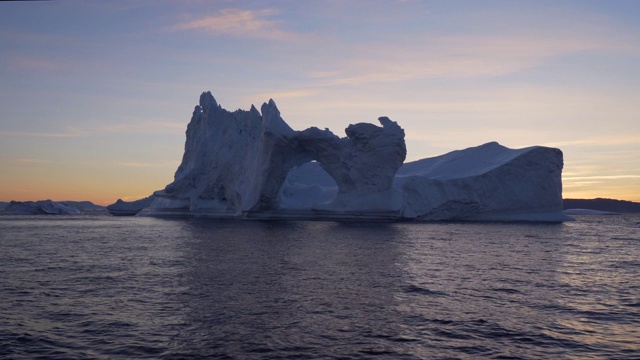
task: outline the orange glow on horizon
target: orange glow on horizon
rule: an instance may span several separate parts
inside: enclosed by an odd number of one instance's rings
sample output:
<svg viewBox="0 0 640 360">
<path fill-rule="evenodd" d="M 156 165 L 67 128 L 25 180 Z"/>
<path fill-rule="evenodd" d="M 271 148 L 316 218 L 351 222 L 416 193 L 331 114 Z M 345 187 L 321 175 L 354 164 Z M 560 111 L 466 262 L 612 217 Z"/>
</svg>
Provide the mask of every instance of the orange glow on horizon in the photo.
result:
<svg viewBox="0 0 640 360">
<path fill-rule="evenodd" d="M 165 182 L 157 181 L 153 183 L 142 180 L 134 182 L 103 181 L 79 186 L 75 184 L 64 185 L 58 184 L 30 184 L 26 181 L 17 181 L 13 186 L 9 185 L 0 189 L 0 201 L 6 202 L 13 201 L 34 201 L 50 199 L 56 201 L 90 201 L 95 204 L 104 206 L 112 204 L 118 199 L 126 201 L 131 201 L 150 196 L 154 191 L 162 189 L 172 181 L 168 178 Z M 571 182 L 563 181 L 563 198 L 587 199 L 602 198 L 640 202 L 640 195 L 635 192 L 632 184 L 628 187 L 607 186 L 603 189 L 581 189 L 579 185 L 575 188 Z"/>
</svg>

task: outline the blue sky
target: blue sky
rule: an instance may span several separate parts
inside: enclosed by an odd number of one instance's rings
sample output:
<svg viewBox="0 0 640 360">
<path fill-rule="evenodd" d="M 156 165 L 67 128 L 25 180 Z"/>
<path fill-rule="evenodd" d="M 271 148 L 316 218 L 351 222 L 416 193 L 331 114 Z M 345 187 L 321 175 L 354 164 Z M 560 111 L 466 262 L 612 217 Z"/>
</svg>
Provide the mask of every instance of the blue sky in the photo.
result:
<svg viewBox="0 0 640 360">
<path fill-rule="evenodd" d="M 378 116 L 389 116 L 407 131 L 408 161 L 494 141 L 513 148 L 537 145 L 560 147 L 565 155 L 564 197 L 608 197 L 640 201 L 640 1 L 142 1 L 0 2 L 0 200 L 75 199 L 107 204 L 119 198 L 132 199 L 145 196 L 171 182 L 182 155 L 186 125 L 202 91 L 210 90 L 223 107 L 232 110 L 275 99 L 286 122 L 299 131 L 310 126 L 328 127 L 341 136 L 348 123 L 375 122 Z"/>
</svg>

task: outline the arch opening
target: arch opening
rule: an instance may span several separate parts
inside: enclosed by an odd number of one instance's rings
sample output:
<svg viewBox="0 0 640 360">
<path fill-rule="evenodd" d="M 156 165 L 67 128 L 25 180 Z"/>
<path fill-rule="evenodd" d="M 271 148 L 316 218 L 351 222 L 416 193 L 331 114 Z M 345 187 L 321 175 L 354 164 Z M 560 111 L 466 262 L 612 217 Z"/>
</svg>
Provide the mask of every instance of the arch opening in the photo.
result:
<svg viewBox="0 0 640 360">
<path fill-rule="evenodd" d="M 326 204 L 334 200 L 338 193 L 338 185 L 332 176 L 323 169 L 319 162 L 315 160 L 311 160 L 293 167 L 289 170 L 287 175 L 279 190 L 278 197 L 279 208 L 296 210 L 303 209 L 309 209 L 319 205 Z"/>
</svg>

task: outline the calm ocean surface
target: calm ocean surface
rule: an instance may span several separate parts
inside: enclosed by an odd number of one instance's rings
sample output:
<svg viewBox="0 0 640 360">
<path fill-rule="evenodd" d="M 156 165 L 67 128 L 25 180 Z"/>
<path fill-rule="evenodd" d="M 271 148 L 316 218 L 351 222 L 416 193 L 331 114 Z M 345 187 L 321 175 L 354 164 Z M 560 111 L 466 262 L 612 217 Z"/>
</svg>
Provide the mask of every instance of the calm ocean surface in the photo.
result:
<svg viewBox="0 0 640 360">
<path fill-rule="evenodd" d="M 640 359 L 640 215 L 618 216 L 578 216 L 579 221 L 557 225 L 453 223 L 419 224 L 371 224 L 324 222 L 274 222 L 183 219 L 123 218 L 104 216 L 62 217 L 0 216 L 0 359 L 61 358 L 123 358 L 300 359 L 333 358 L 356 359 L 382 358 L 405 359 Z"/>
</svg>

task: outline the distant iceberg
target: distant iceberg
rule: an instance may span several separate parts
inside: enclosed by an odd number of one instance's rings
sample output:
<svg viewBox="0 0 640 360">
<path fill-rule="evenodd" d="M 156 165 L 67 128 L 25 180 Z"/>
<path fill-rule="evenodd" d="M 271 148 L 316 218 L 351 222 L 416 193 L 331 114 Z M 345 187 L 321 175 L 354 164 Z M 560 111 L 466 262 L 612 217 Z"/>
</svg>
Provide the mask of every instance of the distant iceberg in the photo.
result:
<svg viewBox="0 0 640 360">
<path fill-rule="evenodd" d="M 50 200 L 43 200 L 41 201 L 27 201 L 23 202 L 17 201 L 12 201 L 5 206 L 3 214 L 7 215 L 78 215 L 82 212 L 77 208 L 63 203 Z"/>
<path fill-rule="evenodd" d="M 96 205 L 89 201 L 63 201 L 41 200 L 39 201 L 12 201 L 8 203 L 0 203 L 0 214 L 5 215 L 69 215 L 92 214 L 107 214 L 104 207 Z"/>
<path fill-rule="evenodd" d="M 137 214 L 143 209 L 150 206 L 154 199 L 154 195 L 148 197 L 134 201 L 128 202 L 123 201 L 122 199 L 118 199 L 115 203 L 107 206 L 106 208 L 109 213 L 115 216 L 132 216 Z"/>
<path fill-rule="evenodd" d="M 352 124 L 345 129 L 346 137 L 339 137 L 327 129 L 322 130 L 314 127 L 300 131 L 293 130 L 282 118 L 274 100 L 263 104 L 259 112 L 253 105 L 250 110 L 227 111 L 218 104 L 209 91 L 201 95 L 186 132 L 185 153 L 172 183 L 154 193 L 152 202 L 140 211 L 139 216 L 198 216 L 228 218 L 273 219 L 309 219 L 407 221 L 469 220 L 474 221 L 541 221 L 558 222 L 572 219 L 563 213 L 561 173 L 563 166 L 563 156 L 559 149 L 537 146 L 521 149 L 509 149 L 495 142 L 409 163 L 403 163 L 406 157 L 405 132 L 397 123 L 386 117 L 379 117 L 380 126 L 367 123 Z M 120 201 L 108 208 L 120 207 L 140 210 L 138 206 Z"/>
</svg>

